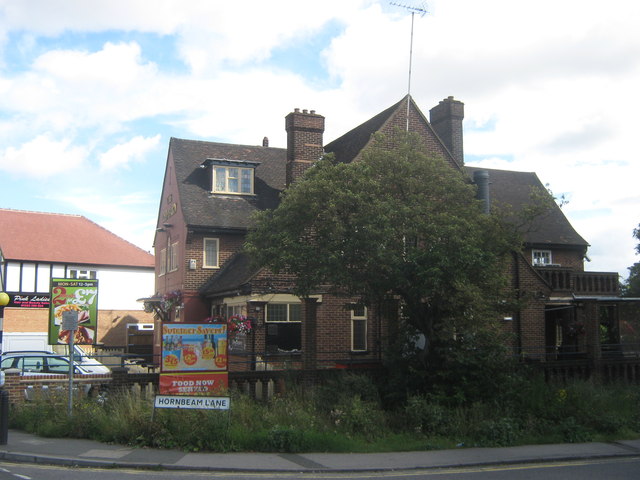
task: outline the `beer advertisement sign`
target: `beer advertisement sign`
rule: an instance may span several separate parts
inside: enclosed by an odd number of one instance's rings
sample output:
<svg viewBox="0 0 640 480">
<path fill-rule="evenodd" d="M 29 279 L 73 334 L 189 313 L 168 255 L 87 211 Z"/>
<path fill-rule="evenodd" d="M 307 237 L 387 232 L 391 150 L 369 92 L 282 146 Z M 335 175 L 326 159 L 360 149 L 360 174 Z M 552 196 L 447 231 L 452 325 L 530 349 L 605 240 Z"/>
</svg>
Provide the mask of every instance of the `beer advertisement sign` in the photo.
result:
<svg viewBox="0 0 640 480">
<path fill-rule="evenodd" d="M 161 372 L 168 373 L 205 371 L 227 371 L 227 324 L 200 324 L 164 323 L 162 329 L 162 355 Z"/>
</svg>

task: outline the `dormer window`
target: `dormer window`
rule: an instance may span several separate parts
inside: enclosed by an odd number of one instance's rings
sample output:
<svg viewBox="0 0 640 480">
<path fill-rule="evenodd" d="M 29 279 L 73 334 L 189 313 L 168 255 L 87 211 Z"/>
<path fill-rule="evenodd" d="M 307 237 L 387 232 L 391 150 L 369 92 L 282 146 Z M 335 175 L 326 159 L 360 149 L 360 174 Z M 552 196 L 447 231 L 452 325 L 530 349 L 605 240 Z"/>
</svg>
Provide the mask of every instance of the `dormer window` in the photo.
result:
<svg viewBox="0 0 640 480">
<path fill-rule="evenodd" d="M 232 193 L 253 194 L 253 177 L 254 169 L 231 167 L 217 167 L 214 168 L 214 187 L 213 191 L 216 193 Z"/>
<path fill-rule="evenodd" d="M 208 159 L 200 165 L 203 169 L 211 166 L 212 176 L 211 189 L 212 193 L 239 194 L 246 195 L 250 195 L 254 194 L 254 188 L 255 168 L 260 164 L 257 162 L 223 159 Z"/>
</svg>

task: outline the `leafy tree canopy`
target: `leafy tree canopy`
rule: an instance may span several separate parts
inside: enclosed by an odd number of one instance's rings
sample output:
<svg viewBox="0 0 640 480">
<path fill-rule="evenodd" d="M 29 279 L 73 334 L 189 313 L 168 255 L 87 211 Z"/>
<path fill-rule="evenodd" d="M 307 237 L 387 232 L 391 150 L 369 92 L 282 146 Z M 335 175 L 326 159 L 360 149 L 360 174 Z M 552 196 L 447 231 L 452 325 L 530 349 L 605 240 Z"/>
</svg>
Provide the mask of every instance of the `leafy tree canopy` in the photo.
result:
<svg viewBox="0 0 640 480">
<path fill-rule="evenodd" d="M 475 327 L 497 319 L 497 308 L 505 299 L 505 264 L 502 257 L 516 246 L 516 236 L 496 216 L 483 214 L 469 179 L 439 158 L 425 157 L 419 137 L 396 132 L 392 138 L 377 137 L 372 147 L 363 152 L 362 158 L 348 164 L 336 163 L 330 155 L 319 161 L 286 191 L 278 208 L 258 214 L 256 228 L 249 236 L 246 248 L 258 264 L 276 272 L 288 272 L 296 277 L 295 293 L 301 296 L 328 290 L 361 297 L 364 303 L 371 305 L 390 296 L 400 300 L 407 325 L 415 331 L 423 333 L 429 346 L 441 339 L 453 338 L 456 332 L 469 334 Z"/>
</svg>

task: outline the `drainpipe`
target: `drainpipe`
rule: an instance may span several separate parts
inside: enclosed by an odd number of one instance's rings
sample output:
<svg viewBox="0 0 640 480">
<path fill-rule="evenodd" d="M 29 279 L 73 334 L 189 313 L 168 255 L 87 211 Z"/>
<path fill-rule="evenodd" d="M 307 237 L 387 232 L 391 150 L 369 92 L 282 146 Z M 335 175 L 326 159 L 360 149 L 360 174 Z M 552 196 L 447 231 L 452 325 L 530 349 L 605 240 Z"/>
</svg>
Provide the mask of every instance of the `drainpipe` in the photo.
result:
<svg viewBox="0 0 640 480">
<path fill-rule="evenodd" d="M 479 170 L 474 172 L 473 177 L 474 182 L 477 186 L 477 190 L 476 199 L 483 201 L 483 211 L 486 215 L 490 213 L 490 203 L 489 172 L 486 170 Z"/>
</svg>

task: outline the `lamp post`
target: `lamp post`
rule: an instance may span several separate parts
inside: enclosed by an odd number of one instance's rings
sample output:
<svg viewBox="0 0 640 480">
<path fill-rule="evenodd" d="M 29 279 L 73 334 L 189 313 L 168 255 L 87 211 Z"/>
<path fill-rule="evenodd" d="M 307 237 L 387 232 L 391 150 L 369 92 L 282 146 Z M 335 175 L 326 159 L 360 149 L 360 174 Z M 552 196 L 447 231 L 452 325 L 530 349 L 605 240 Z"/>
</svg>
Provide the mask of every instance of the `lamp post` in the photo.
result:
<svg viewBox="0 0 640 480">
<path fill-rule="evenodd" d="M 2 354 L 2 344 L 4 312 L 4 307 L 9 304 L 10 298 L 7 293 L 2 291 L 0 294 L 0 354 Z"/>
</svg>

